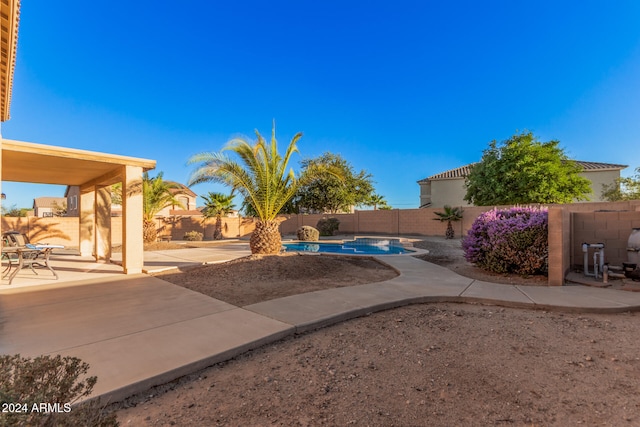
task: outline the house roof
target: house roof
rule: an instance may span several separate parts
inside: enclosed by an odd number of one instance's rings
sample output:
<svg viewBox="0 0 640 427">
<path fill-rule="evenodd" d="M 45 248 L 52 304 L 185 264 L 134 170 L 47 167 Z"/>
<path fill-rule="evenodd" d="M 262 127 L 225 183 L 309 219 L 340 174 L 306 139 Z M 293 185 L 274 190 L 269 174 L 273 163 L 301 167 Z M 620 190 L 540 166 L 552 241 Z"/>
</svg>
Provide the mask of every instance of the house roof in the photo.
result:
<svg viewBox="0 0 640 427">
<path fill-rule="evenodd" d="M 423 183 L 434 180 L 455 179 L 461 179 L 466 177 L 470 171 L 470 167 L 478 163 L 473 163 L 461 167 L 436 174 L 418 181 L 418 183 Z M 575 160 L 581 166 L 584 171 L 596 171 L 619 170 L 625 169 L 628 165 L 615 164 L 596 162 L 590 162 Z"/>
<path fill-rule="evenodd" d="M 59 207 L 66 203 L 66 198 L 62 197 L 39 197 L 34 199 L 33 208 L 48 208 Z"/>
<path fill-rule="evenodd" d="M 18 28 L 20 9 L 20 0 L 3 0 L 0 4 L 0 107 L 0 121 L 4 122 L 8 120 L 10 116 L 9 112 L 12 95 L 13 79 L 15 66 L 18 36 Z"/>
<path fill-rule="evenodd" d="M 197 196 L 190 188 L 183 184 L 173 181 L 167 181 L 170 183 L 178 186 L 181 188 L 174 188 L 170 189 L 171 193 L 175 195 L 177 194 L 181 194 L 186 195 L 193 197 L 197 197 Z"/>
</svg>

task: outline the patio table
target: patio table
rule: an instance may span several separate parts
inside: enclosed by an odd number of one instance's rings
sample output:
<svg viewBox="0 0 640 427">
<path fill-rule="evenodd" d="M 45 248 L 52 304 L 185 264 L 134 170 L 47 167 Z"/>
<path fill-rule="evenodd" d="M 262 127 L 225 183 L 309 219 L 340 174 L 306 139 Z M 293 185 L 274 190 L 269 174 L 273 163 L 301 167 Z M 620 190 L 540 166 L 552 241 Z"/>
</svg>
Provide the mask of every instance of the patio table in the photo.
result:
<svg viewBox="0 0 640 427">
<path fill-rule="evenodd" d="M 7 277 L 10 285 L 16 276 L 24 266 L 28 266 L 37 274 L 33 268 L 34 265 L 42 266 L 47 268 L 52 272 L 56 279 L 58 279 L 58 275 L 49 263 L 49 258 L 52 251 L 57 248 L 65 248 L 61 245 L 37 244 L 30 244 L 26 246 L 16 247 L 2 247 L 2 261 L 7 264 L 3 271 L 3 277 Z"/>
</svg>

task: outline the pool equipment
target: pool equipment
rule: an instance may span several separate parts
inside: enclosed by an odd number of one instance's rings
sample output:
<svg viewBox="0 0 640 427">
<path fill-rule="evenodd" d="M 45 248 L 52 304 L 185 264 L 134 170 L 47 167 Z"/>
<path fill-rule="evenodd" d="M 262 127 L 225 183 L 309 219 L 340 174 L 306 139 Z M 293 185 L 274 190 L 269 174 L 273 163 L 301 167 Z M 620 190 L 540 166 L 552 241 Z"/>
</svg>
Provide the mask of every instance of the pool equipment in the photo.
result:
<svg viewBox="0 0 640 427">
<path fill-rule="evenodd" d="M 602 272 L 604 271 L 604 243 L 582 243 L 582 248 L 584 256 L 584 275 L 592 277 L 599 278 L 599 271 Z M 589 262 L 589 249 L 593 249 L 593 273 L 590 273 L 588 264 Z"/>
</svg>

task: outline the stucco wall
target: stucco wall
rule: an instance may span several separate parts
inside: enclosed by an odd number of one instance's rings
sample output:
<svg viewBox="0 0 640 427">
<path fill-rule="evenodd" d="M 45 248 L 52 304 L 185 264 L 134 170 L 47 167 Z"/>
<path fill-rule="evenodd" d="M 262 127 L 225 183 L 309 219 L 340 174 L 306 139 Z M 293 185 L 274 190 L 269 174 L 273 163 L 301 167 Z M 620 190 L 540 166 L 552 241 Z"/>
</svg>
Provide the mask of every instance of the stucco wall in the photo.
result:
<svg viewBox="0 0 640 427">
<path fill-rule="evenodd" d="M 469 206 L 469 204 L 463 199 L 466 194 L 466 189 L 464 185 L 465 181 L 459 178 L 457 179 L 449 179 L 437 180 L 432 182 L 432 192 L 431 197 L 432 203 L 431 207 L 436 208 L 441 208 L 446 205 L 453 206 Z"/>
<path fill-rule="evenodd" d="M 620 171 L 584 171 L 580 175 L 590 180 L 591 184 L 592 193 L 590 199 L 591 202 L 598 202 L 603 201 L 602 196 L 602 191 L 603 185 L 609 185 L 614 184 L 616 179 L 620 178 Z"/>
</svg>

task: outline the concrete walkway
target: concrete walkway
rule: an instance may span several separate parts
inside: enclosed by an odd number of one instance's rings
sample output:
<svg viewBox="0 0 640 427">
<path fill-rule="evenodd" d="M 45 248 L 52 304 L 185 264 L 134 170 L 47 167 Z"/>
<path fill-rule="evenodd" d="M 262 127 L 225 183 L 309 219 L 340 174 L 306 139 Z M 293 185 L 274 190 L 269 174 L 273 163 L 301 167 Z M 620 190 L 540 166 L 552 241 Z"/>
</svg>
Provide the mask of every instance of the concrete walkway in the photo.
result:
<svg viewBox="0 0 640 427">
<path fill-rule="evenodd" d="M 414 303 L 437 302 L 480 302 L 504 306 L 580 312 L 621 312 L 640 309 L 640 294 L 579 286 L 537 287 L 501 285 L 477 281 L 456 274 L 445 268 L 407 256 L 386 256 L 379 259 L 401 272 L 400 276 L 384 282 L 313 292 L 250 305 L 240 308 L 146 275 L 127 276 L 122 275 L 82 282 L 70 282 L 67 286 L 27 288 L 22 292 L 0 293 L 0 353 L 33 356 L 44 354 L 59 354 L 77 356 L 91 365 L 90 374 L 99 376 L 94 394 L 116 401 L 155 385 L 164 383 L 292 334 L 303 332 L 373 312 Z M 184 260 L 186 253 L 171 253 L 180 262 L 198 262 L 202 260 Z"/>
</svg>

